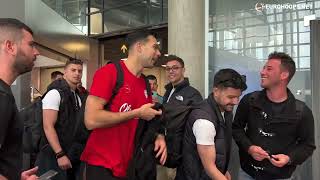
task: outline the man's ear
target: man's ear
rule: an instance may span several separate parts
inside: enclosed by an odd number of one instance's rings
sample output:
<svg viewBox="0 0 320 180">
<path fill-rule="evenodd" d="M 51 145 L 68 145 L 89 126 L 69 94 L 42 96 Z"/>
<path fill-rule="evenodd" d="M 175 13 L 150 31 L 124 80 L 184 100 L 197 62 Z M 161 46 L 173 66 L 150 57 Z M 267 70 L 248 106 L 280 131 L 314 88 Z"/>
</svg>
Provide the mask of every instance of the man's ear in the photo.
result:
<svg viewBox="0 0 320 180">
<path fill-rule="evenodd" d="M 281 72 L 280 76 L 281 80 L 289 79 L 289 72 L 288 71 L 284 71 L 282 72 Z"/>
<path fill-rule="evenodd" d="M 215 87 L 213 87 L 212 92 L 214 97 L 218 96 L 218 95 L 220 92 L 219 88 Z"/>
<path fill-rule="evenodd" d="M 17 54 L 17 44 L 10 40 L 5 40 L 3 44 L 4 44 L 4 51 L 8 53 L 8 54 L 15 55 Z"/>
<path fill-rule="evenodd" d="M 135 49 L 136 47 L 137 52 L 141 53 L 142 51 L 142 43 L 138 41 L 134 46 Z"/>
</svg>

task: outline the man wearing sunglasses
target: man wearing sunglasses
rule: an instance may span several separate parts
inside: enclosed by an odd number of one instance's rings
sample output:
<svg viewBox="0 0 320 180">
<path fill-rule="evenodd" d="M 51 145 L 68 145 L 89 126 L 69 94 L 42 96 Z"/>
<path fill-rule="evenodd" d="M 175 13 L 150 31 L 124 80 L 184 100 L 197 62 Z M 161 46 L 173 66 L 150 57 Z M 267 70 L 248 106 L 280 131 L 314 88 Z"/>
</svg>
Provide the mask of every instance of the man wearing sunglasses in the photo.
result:
<svg viewBox="0 0 320 180">
<path fill-rule="evenodd" d="M 228 171 L 228 166 L 230 158 L 232 135 L 232 129 L 233 107 L 238 104 L 239 98 L 244 90 L 247 88 L 245 81 L 239 73 L 232 69 L 222 69 L 215 74 L 212 92 L 207 99 L 203 100 L 200 104 L 196 105 L 188 117 L 186 123 L 185 132 L 183 140 L 182 163 L 178 168 L 176 180 L 207 180 L 211 179 L 224 180 L 231 180 L 231 177 Z"/>
<path fill-rule="evenodd" d="M 241 168 L 239 172 L 239 180 L 290 180 L 296 166 L 302 163 L 311 155 L 315 148 L 314 135 L 314 120 L 311 110 L 302 102 L 296 99 L 287 86 L 289 82 L 292 78 L 296 70 L 295 63 L 289 55 L 281 52 L 274 52 L 269 55 L 268 60 L 260 73 L 262 91 L 257 91 L 244 96 L 237 109 L 233 126 L 233 137 L 239 147 L 239 151 Z"/>
</svg>

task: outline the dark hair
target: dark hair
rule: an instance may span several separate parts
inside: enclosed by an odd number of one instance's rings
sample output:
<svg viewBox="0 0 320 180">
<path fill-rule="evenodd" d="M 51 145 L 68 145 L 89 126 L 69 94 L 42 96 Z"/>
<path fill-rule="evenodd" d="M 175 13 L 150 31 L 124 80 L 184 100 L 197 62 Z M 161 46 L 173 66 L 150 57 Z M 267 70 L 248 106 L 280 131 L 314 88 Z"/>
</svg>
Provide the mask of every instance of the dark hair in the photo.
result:
<svg viewBox="0 0 320 180">
<path fill-rule="evenodd" d="M 32 35 L 33 35 L 33 32 L 30 27 L 25 24 L 22 22 L 16 19 L 10 18 L 0 18 L 0 29 L 3 28 L 11 28 L 11 30 L 17 30 L 15 31 L 20 30 L 24 30 L 23 29 L 27 31 Z M 21 32 L 19 35 L 23 34 L 22 33 L 22 31 Z"/>
<path fill-rule="evenodd" d="M 149 80 L 153 80 L 157 81 L 157 80 L 156 76 L 152 75 L 149 75 L 145 77 L 147 78 L 145 79 Z"/>
<path fill-rule="evenodd" d="M 268 60 L 273 59 L 280 60 L 281 64 L 281 67 L 288 71 L 289 72 L 288 83 L 291 80 L 295 73 L 296 69 L 295 63 L 291 57 L 287 54 L 283 52 L 276 52 L 276 51 L 268 55 Z"/>
<path fill-rule="evenodd" d="M 175 55 L 169 55 L 168 57 L 167 55 L 166 62 L 167 63 L 173 61 L 178 61 L 183 68 L 184 66 L 184 61 L 182 60 L 183 59 Z"/>
<path fill-rule="evenodd" d="M 129 49 L 136 43 L 139 41 L 145 41 L 146 43 L 148 36 L 152 36 L 156 37 L 157 36 L 153 33 L 152 33 L 148 30 L 139 30 L 141 31 L 136 31 L 127 35 L 126 40 L 126 45 L 127 45 Z"/>
<path fill-rule="evenodd" d="M 241 76 L 238 72 L 232 69 L 221 69 L 216 73 L 214 77 L 214 81 L 213 86 L 219 88 L 225 88 L 230 87 L 235 89 L 239 89 L 242 91 L 246 90 L 247 88 L 246 82 L 246 78 L 245 76 Z"/>
<path fill-rule="evenodd" d="M 66 67 L 71 64 L 83 65 L 83 61 L 79 59 L 74 58 L 70 58 L 66 63 L 65 67 Z"/>
<path fill-rule="evenodd" d="M 51 73 L 51 79 L 57 79 L 55 78 L 59 75 L 63 75 L 61 76 L 65 75 L 61 72 L 59 71 L 55 71 Z"/>
</svg>

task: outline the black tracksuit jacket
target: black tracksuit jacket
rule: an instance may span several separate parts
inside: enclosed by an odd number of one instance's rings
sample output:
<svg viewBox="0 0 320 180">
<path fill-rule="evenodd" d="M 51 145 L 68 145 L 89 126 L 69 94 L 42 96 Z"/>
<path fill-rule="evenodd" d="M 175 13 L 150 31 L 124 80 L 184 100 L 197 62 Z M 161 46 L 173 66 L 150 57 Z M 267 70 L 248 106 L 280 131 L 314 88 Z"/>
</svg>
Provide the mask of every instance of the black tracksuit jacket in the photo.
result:
<svg viewBox="0 0 320 180">
<path fill-rule="evenodd" d="M 311 156 L 315 148 L 314 133 L 314 120 L 311 110 L 302 102 L 296 99 L 288 88 L 288 99 L 284 102 L 286 103 L 280 111 L 280 113 L 274 114 L 270 102 L 267 97 L 265 90 L 251 93 L 243 97 L 238 107 L 233 124 L 233 137 L 239 147 L 239 151 L 241 168 L 248 174 L 257 179 L 275 179 L 290 178 L 297 165 L 301 164 L 310 156 Z M 252 158 L 247 152 L 251 145 L 256 145 L 261 147 L 270 154 L 287 154 L 290 158 L 290 163 L 280 168 L 276 167 L 271 164 L 269 160 L 257 161 Z"/>
</svg>

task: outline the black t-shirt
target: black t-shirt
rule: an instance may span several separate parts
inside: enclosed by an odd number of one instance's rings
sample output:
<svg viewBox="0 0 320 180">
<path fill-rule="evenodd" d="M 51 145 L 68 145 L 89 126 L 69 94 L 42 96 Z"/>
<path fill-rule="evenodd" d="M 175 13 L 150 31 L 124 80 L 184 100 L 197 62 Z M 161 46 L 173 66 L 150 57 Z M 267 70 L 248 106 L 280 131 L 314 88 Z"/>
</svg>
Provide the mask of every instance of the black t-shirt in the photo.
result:
<svg viewBox="0 0 320 180">
<path fill-rule="evenodd" d="M 288 99 L 284 100 L 286 101 L 278 102 L 273 102 L 268 99 L 267 98 L 268 107 L 272 107 L 271 108 L 272 115 L 278 115 L 282 113 L 280 112 L 284 112 L 284 108 L 286 108 L 288 101 Z"/>
<path fill-rule="evenodd" d="M 16 180 L 20 179 L 20 175 L 22 167 L 22 145 L 23 125 L 20 121 L 18 117 L 18 112 L 14 97 L 11 90 L 10 86 L 0 79 L 0 174 L 6 177 L 10 180 Z"/>
</svg>

